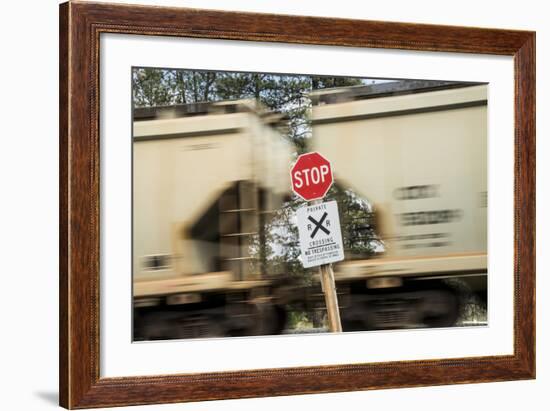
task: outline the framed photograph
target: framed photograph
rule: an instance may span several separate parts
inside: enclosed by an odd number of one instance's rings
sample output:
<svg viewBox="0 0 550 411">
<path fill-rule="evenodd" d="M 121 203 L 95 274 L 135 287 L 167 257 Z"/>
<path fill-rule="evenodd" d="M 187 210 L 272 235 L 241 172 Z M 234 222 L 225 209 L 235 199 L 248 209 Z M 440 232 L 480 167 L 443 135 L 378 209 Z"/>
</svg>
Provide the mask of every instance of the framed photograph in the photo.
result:
<svg viewBox="0 0 550 411">
<path fill-rule="evenodd" d="M 535 32 L 79 2 L 60 5 L 60 405 L 70 409 L 512 380 L 535 379 Z"/>
</svg>

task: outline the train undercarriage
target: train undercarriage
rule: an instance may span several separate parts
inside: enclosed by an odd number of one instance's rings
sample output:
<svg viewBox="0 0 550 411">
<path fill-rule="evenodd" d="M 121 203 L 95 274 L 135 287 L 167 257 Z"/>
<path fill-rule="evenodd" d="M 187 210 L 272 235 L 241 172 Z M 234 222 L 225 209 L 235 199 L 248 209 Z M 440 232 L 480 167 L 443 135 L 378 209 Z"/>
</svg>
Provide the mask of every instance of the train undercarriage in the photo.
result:
<svg viewBox="0 0 550 411">
<path fill-rule="evenodd" d="M 199 338 L 213 338 L 243 336 L 276 335 L 290 332 L 295 333 L 318 332 L 326 327 L 324 300 L 320 287 L 293 287 L 290 295 L 288 285 L 283 289 L 269 289 L 269 294 L 259 295 L 256 289 L 253 294 L 249 290 L 236 293 L 200 293 L 188 294 L 173 303 L 173 299 L 148 299 L 136 300 L 134 314 L 134 341 Z M 456 325 L 461 315 L 464 298 L 464 291 L 441 280 L 410 280 L 397 287 L 369 289 L 365 280 L 338 283 L 338 295 L 343 332 L 415 328 L 448 327 Z M 294 329 L 289 322 L 290 312 L 302 312 L 312 319 L 312 328 Z"/>
</svg>

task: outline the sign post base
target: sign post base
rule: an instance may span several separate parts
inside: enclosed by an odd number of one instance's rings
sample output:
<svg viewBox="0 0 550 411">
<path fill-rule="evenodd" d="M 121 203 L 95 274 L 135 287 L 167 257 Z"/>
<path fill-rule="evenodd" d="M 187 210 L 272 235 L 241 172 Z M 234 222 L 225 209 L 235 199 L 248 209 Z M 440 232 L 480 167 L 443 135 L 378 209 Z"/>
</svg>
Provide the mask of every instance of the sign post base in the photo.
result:
<svg viewBox="0 0 550 411">
<path fill-rule="evenodd" d="M 339 310 L 337 294 L 335 284 L 334 273 L 332 268 L 332 264 L 324 264 L 319 267 L 321 284 L 325 296 L 328 318 L 328 323 L 330 332 L 342 332 L 341 320 Z"/>
</svg>

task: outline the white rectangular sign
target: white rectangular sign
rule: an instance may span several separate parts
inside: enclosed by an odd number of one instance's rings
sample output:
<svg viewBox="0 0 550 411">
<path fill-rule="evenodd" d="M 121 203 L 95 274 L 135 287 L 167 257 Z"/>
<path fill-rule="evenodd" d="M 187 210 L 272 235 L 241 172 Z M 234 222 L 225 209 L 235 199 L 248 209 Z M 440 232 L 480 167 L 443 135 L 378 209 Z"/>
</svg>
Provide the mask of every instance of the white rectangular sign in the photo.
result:
<svg viewBox="0 0 550 411">
<path fill-rule="evenodd" d="M 343 260 L 344 256 L 337 202 L 331 201 L 309 206 L 303 207 L 297 210 L 297 216 L 301 253 L 302 265 L 307 268 L 339 261 Z"/>
</svg>

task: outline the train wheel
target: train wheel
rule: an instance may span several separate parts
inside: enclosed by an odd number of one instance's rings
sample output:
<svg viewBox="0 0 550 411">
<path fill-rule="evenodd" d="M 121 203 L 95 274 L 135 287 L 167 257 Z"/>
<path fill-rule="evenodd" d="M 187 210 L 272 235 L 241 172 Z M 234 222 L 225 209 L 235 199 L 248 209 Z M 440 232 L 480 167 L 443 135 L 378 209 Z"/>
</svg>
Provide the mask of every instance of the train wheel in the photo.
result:
<svg viewBox="0 0 550 411">
<path fill-rule="evenodd" d="M 355 331 L 366 331 L 374 328 L 372 324 L 372 315 L 362 296 L 350 296 L 348 306 L 347 308 L 341 311 L 341 317 L 342 327 L 344 332 Z"/>
<path fill-rule="evenodd" d="M 237 322 L 233 320 L 229 320 L 231 325 L 229 327 L 231 336 L 247 336 L 270 335 L 275 335 L 279 334 L 283 331 L 286 324 L 287 317 L 284 307 L 276 306 L 269 303 L 255 303 L 246 305 L 246 315 L 241 315 L 241 319 Z"/>
<path fill-rule="evenodd" d="M 174 317 L 174 313 L 170 312 L 162 312 L 148 312 L 134 318 L 135 326 L 134 339 L 144 341 L 169 339 L 178 338 L 175 336 Z"/>
<path fill-rule="evenodd" d="M 449 327 L 455 325 L 458 319 L 460 311 L 460 304 L 459 299 L 456 294 L 449 290 L 434 290 L 428 292 L 428 295 L 423 306 L 423 323 L 428 327 Z"/>
<path fill-rule="evenodd" d="M 158 311 L 140 315 L 139 320 L 139 324 L 136 323 L 134 339 L 143 341 L 176 339 L 203 338 L 224 337 L 225 333 L 222 325 L 224 321 L 216 316 L 198 312 L 170 311 Z"/>
</svg>

